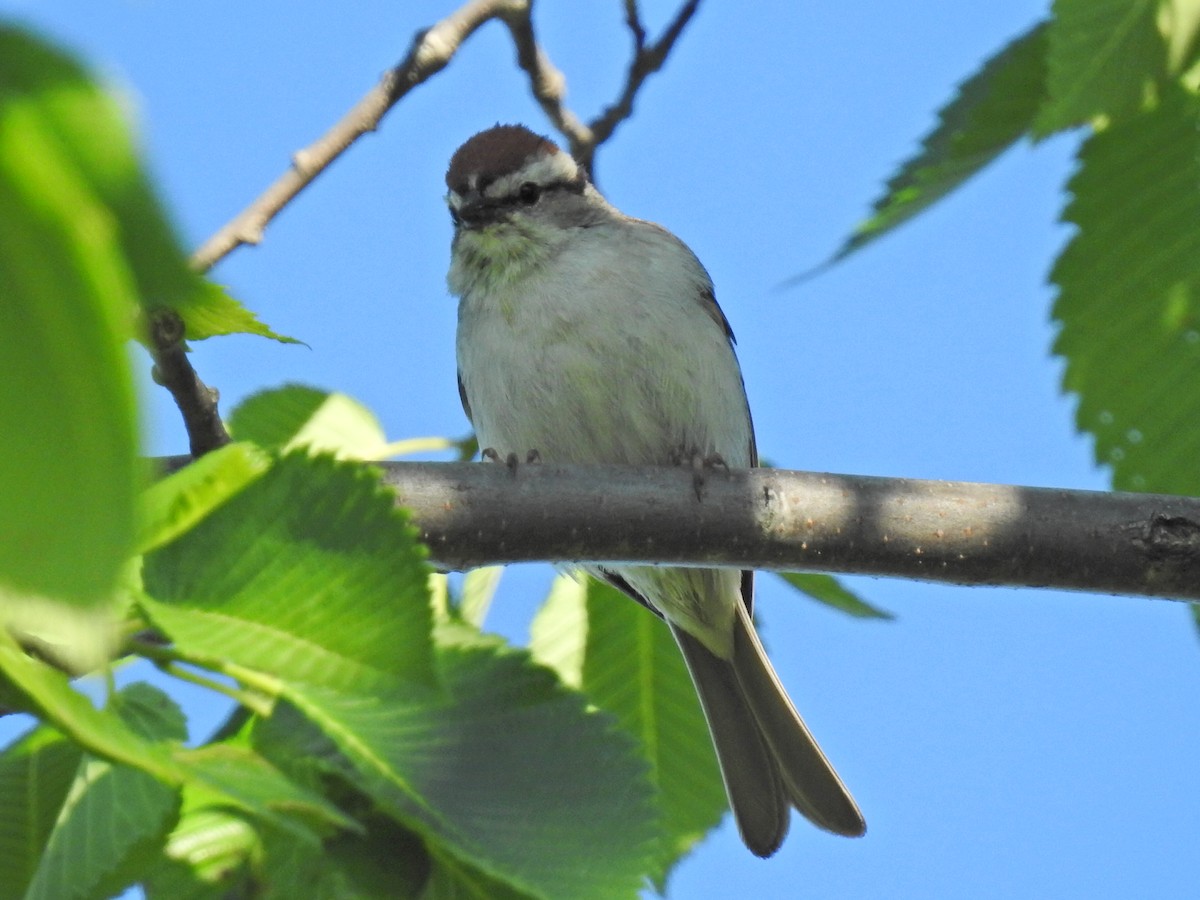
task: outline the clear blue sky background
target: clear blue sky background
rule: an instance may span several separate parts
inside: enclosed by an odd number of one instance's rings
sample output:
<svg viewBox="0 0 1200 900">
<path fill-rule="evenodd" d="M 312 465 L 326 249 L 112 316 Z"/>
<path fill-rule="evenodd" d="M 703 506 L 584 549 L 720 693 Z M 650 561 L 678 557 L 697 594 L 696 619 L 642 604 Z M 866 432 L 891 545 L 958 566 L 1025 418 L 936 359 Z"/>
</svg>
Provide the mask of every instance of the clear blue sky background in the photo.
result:
<svg viewBox="0 0 1200 900">
<path fill-rule="evenodd" d="M 707 1 L 666 68 L 639 96 L 636 115 L 599 154 L 599 185 L 623 211 L 664 223 L 687 241 L 709 269 L 735 331 L 763 454 L 788 467 L 849 473 L 1104 489 L 1108 479 L 1072 426 L 1073 401 L 1060 395 L 1045 274 L 1069 232 L 1056 222 L 1076 137 L 1016 149 L 934 212 L 801 288 L 778 293 L 776 283 L 823 260 L 866 211 L 882 180 L 911 151 L 953 89 L 983 58 L 1047 12 L 1046 0 L 800 3 L 784 0 L 753 4 Z M 867 814 L 869 834 L 857 842 L 824 835 L 797 819 L 784 850 L 766 863 L 745 852 L 728 822 L 675 873 L 673 898 L 1194 897 L 1200 822 L 1200 712 L 1195 698 L 1200 649 L 1184 606 L 1162 601 L 1029 590 L 971 589 L 854 577 L 852 586 L 899 617 L 892 623 L 851 621 L 765 580 L 759 604 L 778 671 Z M 273 224 L 262 247 L 237 251 L 215 274 L 274 328 L 305 340 L 312 349 L 241 337 L 198 344 L 193 361 L 229 409 L 250 392 L 291 380 L 346 391 L 377 411 L 392 438 L 465 432 L 454 381 L 454 303 L 443 286 L 451 227 L 442 202 L 444 163 L 464 137 L 499 120 L 547 126 L 528 94 L 504 29 L 494 24 L 474 37 L 448 69 L 413 94 Z M 348 3 L 7 0 L 0 11 L 19 15 L 79 52 L 128 93 L 163 192 L 191 246 L 199 243 L 281 173 L 291 152 L 315 138 L 404 54 L 412 33 L 450 11 L 459 0 Z M 572 107 L 589 116 L 616 94 L 628 47 L 618 2 L 540 2 L 542 41 L 568 77 Z M 550 571 L 532 566 L 508 577 L 491 625 L 520 641 Z M 182 453 L 187 441 L 164 393 L 147 384 L 146 450 Z M 200 735 L 222 713 L 188 700 Z M 646 3 L 649 23 L 661 26 L 674 4 Z"/>
</svg>

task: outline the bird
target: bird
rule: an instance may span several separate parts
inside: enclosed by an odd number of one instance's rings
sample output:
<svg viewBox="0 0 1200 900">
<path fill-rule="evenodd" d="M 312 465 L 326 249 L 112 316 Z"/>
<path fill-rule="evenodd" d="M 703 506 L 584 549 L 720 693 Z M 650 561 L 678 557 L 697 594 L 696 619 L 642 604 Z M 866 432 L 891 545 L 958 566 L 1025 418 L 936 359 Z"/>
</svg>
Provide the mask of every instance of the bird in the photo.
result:
<svg viewBox="0 0 1200 900">
<path fill-rule="evenodd" d="M 458 301 L 456 349 L 460 398 L 486 456 L 512 460 L 527 457 L 549 463 L 669 466 L 748 468 L 759 464 L 753 428 L 732 328 L 716 301 L 712 279 L 682 240 L 660 225 L 625 215 L 603 198 L 583 166 L 548 138 L 523 126 L 497 124 L 470 137 L 452 155 L 446 175 L 446 199 L 454 229 L 447 285 Z M 594 564 L 585 568 L 664 618 L 682 654 L 700 700 L 738 832 L 751 853 L 766 858 L 778 851 L 788 830 L 792 806 L 822 830 L 859 837 L 867 828 L 859 808 L 796 710 L 765 653 L 752 621 L 753 571 Z"/>
</svg>

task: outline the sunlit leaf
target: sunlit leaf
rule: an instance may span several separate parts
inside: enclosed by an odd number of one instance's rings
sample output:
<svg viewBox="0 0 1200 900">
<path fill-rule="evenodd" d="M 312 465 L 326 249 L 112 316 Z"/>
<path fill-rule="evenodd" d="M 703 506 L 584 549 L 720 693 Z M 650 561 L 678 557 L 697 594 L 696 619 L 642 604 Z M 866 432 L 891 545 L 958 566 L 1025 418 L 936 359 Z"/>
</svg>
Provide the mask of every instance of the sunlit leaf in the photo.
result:
<svg viewBox="0 0 1200 900">
<path fill-rule="evenodd" d="M 179 790 L 138 769 L 82 755 L 68 794 L 63 800 L 25 896 L 29 900 L 64 900 L 112 895 L 127 886 L 156 859 L 179 808 Z M 114 696 L 112 705 L 124 723 L 149 740 L 181 740 L 186 731 L 180 710 L 165 694 L 148 685 L 136 682 Z"/>
<path fill-rule="evenodd" d="M 61 807 L 74 780 L 83 755 L 80 749 L 55 730 L 46 726 L 39 726 L 0 753 L 0 810 L 0 871 L 5 874 L 0 880 L 0 900 L 16 900 L 23 897 L 36 869 Z"/>
<path fill-rule="evenodd" d="M 787 583 L 817 601 L 854 617 L 863 618 L 892 619 L 892 614 L 868 603 L 847 588 L 835 577 L 819 573 L 780 572 L 775 574 Z"/>
<path fill-rule="evenodd" d="M 343 459 L 383 459 L 387 454 L 387 440 L 379 421 L 370 410 L 345 394 L 324 391 L 300 385 L 288 385 L 280 388 L 261 391 L 246 399 L 231 415 L 229 425 L 232 435 L 239 440 L 248 440 L 270 449 L 285 451 L 303 447 L 312 452 L 328 453 Z"/>
<path fill-rule="evenodd" d="M 142 884 L 149 900 L 225 900 L 249 888 L 249 861 L 262 856 L 262 840 L 251 818 L 227 806 L 213 803 L 205 795 L 199 803 L 188 802 L 196 792 L 184 788 L 184 809 L 175 828 L 167 838 L 162 857 L 143 876 Z M 306 842 L 302 845 L 313 856 L 312 844 Z"/>
<path fill-rule="evenodd" d="M 293 453 L 176 540 L 148 555 L 144 564 L 145 609 L 152 620 L 182 651 L 222 659 L 281 677 L 341 688 L 367 690 L 372 680 L 398 678 L 434 683 L 425 555 L 405 514 L 396 508 L 394 494 L 380 487 L 376 473 L 357 465 Z"/>
<path fill-rule="evenodd" d="M 126 118 L 116 97 L 99 86 L 78 63 L 65 54 L 15 28 L 0 29 L 0 91 L 7 106 L 20 105 L 34 118 L 39 135 L 51 144 L 61 165 L 87 184 L 91 201 L 104 209 L 111 237 L 118 242 L 137 286 L 137 298 L 148 308 L 164 306 L 175 310 L 185 321 L 188 339 L 194 340 L 218 334 L 246 332 L 283 340 L 219 288 L 193 272 L 170 223 L 138 161 Z M 42 156 L 43 144 L 27 144 L 18 148 L 28 160 Z"/>
<path fill-rule="evenodd" d="M 168 476 L 157 481 L 142 493 L 140 505 L 138 549 L 144 553 L 175 539 L 259 477 L 270 467 L 270 458 L 255 446 L 247 443 L 234 443 L 211 451 Z"/>
<path fill-rule="evenodd" d="M 1136 112 L 1154 93 L 1155 85 L 1167 75 L 1167 47 L 1157 25 L 1161 0 L 1055 0 L 1053 21 L 1047 36 L 1047 101 L 1037 115 L 1033 130 L 1038 137 L 1088 122 L 1100 116 L 1119 118 Z"/>
<path fill-rule="evenodd" d="M 923 139 L 920 153 L 908 160 L 888 182 L 883 196 L 875 201 L 873 215 L 860 225 L 835 254 L 832 261 L 840 260 L 908 220 L 959 186 L 1027 133 L 1045 93 L 1046 24 L 1041 23 L 1014 40 L 959 86 L 956 97 L 938 112 L 939 124 Z"/>
<path fill-rule="evenodd" d="M 147 774 L 170 786 L 198 783 L 223 796 L 226 802 L 300 836 L 307 833 L 305 822 L 319 818 L 336 825 L 351 824 L 321 798 L 290 782 L 250 751 L 233 754 L 216 747 L 197 750 L 181 749 L 175 741 L 149 740 L 124 722 L 113 709 L 97 710 L 85 696 L 74 689 L 64 674 L 25 655 L 6 634 L 0 631 L 0 679 L 24 697 L 24 704 L 86 751 L 108 762 L 124 764 Z M 302 822 L 292 817 L 293 811 L 300 815 Z"/>
<path fill-rule="evenodd" d="M 77 165 L 73 147 L 56 131 L 56 120 L 68 106 L 81 125 L 94 122 L 103 133 L 109 104 L 63 59 L 28 34 L 0 26 L 0 276 L 0 351 L 7 388 L 0 396 L 0 520 L 0 625 L 37 633 L 93 665 L 109 648 L 104 613 L 121 565 L 132 544 L 136 440 L 133 389 L 125 350 L 137 292 L 114 215 L 106 206 L 96 174 Z M 63 604 L 97 611 L 92 615 L 72 615 Z"/>
<path fill-rule="evenodd" d="M 1060 290 L 1053 313 L 1061 328 L 1054 350 L 1066 359 L 1063 387 L 1078 396 L 1077 426 L 1094 436 L 1096 460 L 1112 468 L 1114 488 L 1184 494 L 1200 494 L 1200 430 L 1192 426 L 1200 419 L 1200 101 L 1189 92 L 1168 91 L 1159 107 L 1090 137 L 1079 153 L 1079 168 L 1068 184 L 1071 196 L 1064 217 L 1079 228 L 1055 264 L 1051 277 Z"/>
<path fill-rule="evenodd" d="M 284 692 L 295 708 L 282 705 L 259 729 L 259 741 L 294 743 L 307 730 L 306 753 L 337 767 L 386 811 L 423 836 L 435 858 L 454 860 L 516 890 L 542 897 L 633 897 L 656 844 L 657 829 L 644 764 L 631 741 L 606 717 L 587 710 L 580 696 L 564 690 L 546 670 L 531 665 L 524 656 L 461 626 L 442 631 L 439 665 L 445 692 L 400 691 L 353 695 L 307 685 L 289 684 Z"/>
<path fill-rule="evenodd" d="M 661 889 L 671 867 L 718 822 L 728 807 L 711 740 L 694 687 L 675 641 L 661 620 L 614 588 L 591 579 L 581 583 L 566 575 L 559 578 L 534 622 L 530 645 L 536 659 L 555 668 L 567 683 L 579 686 L 596 706 L 616 716 L 622 727 L 637 738 L 647 758 L 663 814 L 664 842 L 659 851 L 655 881 Z"/>
</svg>

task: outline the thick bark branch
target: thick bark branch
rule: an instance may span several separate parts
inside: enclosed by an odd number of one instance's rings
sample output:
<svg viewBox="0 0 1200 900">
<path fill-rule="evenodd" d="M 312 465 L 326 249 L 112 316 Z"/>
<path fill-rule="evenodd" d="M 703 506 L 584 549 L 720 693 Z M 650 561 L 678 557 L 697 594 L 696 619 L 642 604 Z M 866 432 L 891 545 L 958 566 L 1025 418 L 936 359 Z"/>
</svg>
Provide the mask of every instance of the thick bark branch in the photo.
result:
<svg viewBox="0 0 1200 900">
<path fill-rule="evenodd" d="M 805 473 L 771 469 L 709 472 L 698 502 L 690 469 L 523 465 L 512 471 L 502 465 L 381 463 L 386 479 L 412 513 L 436 565 L 448 569 L 522 561 L 612 561 L 791 569 L 884 575 L 962 584 L 1031 586 L 1200 600 L 1200 498 Z"/>
<path fill-rule="evenodd" d="M 190 363 L 184 343 L 185 325 L 176 312 L 164 309 L 152 314 L 149 321 L 150 351 L 154 361 L 152 375 L 155 381 L 167 388 L 181 413 L 189 439 L 189 445 L 192 456 L 198 457 L 229 442 L 230 438 L 218 413 L 218 392 L 202 381 Z"/>
</svg>

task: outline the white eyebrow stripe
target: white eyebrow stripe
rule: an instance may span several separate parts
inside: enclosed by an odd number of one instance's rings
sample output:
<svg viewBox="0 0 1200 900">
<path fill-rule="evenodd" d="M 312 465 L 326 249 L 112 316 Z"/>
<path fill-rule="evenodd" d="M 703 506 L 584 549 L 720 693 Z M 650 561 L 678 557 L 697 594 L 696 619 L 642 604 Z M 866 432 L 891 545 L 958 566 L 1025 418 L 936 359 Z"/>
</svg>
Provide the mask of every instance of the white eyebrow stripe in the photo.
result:
<svg viewBox="0 0 1200 900">
<path fill-rule="evenodd" d="M 501 177 L 484 189 L 484 195 L 491 198 L 497 198 L 515 195 L 522 183 L 531 182 L 543 186 L 555 183 L 575 181 L 580 175 L 579 167 L 568 153 L 560 151 L 549 154 L 542 154 L 516 171 Z M 473 173 L 468 180 L 473 188 L 477 176 Z"/>
</svg>

